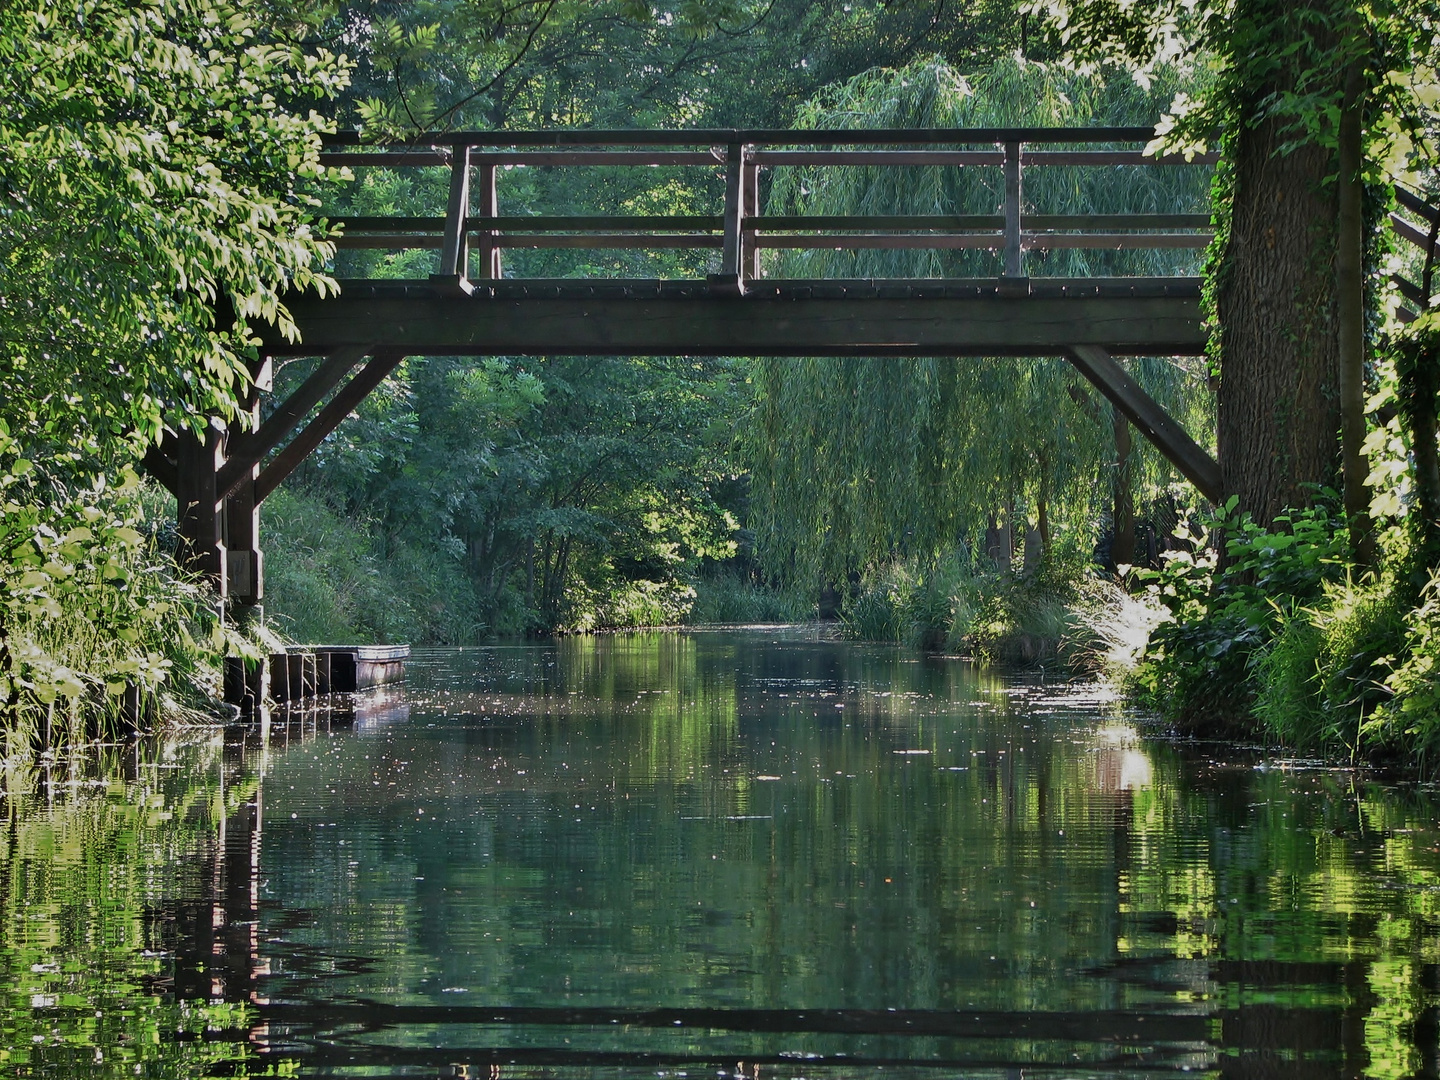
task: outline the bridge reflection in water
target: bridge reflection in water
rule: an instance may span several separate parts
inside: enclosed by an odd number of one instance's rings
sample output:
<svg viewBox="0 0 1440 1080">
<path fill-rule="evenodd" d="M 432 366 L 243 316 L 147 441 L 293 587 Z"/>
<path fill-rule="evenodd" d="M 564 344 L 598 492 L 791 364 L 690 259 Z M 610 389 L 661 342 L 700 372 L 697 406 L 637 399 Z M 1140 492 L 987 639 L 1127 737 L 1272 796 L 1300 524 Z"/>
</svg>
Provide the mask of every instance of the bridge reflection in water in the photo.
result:
<svg viewBox="0 0 1440 1080">
<path fill-rule="evenodd" d="M 748 1076 L 960 1075 L 1342 1077 L 1403 1065 L 1403 1076 L 1435 1074 L 1434 923 L 1423 898 L 1440 884 L 1433 799 L 1352 787 L 1346 774 L 1270 771 L 1182 756 L 1139 737 L 1090 694 L 984 675 L 954 660 L 919 660 L 898 651 L 774 637 L 774 633 L 636 636 L 422 656 L 411 703 L 392 699 L 375 714 L 296 710 L 225 740 L 225 820 L 210 846 L 200 903 L 175 910 L 171 996 L 246 1007 L 209 1030 L 213 1076 L 248 1059 L 314 1075 L 576 1076 L 701 1069 Z"/>
</svg>

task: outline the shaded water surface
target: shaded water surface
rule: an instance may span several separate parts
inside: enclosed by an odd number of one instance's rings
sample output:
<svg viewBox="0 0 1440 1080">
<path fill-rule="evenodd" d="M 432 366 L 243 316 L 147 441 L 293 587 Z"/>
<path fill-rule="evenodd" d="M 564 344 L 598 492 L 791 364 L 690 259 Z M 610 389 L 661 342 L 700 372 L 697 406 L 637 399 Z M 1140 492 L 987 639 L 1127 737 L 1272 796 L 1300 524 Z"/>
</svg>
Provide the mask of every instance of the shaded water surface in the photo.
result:
<svg viewBox="0 0 1440 1080">
<path fill-rule="evenodd" d="M 203 733 L 156 748 L 116 749 L 85 770 L 8 775 L 0 875 L 0 1071 L 23 1076 L 586 1076 L 1381 1077 L 1437 1076 L 1440 840 L 1433 789 L 1379 785 L 1361 774 L 1203 751 L 1147 739 L 1096 691 L 986 673 L 962 662 L 815 639 L 804 631 L 745 631 L 596 638 L 417 655 L 405 690 L 332 709 L 274 715 L 268 728 Z"/>
</svg>

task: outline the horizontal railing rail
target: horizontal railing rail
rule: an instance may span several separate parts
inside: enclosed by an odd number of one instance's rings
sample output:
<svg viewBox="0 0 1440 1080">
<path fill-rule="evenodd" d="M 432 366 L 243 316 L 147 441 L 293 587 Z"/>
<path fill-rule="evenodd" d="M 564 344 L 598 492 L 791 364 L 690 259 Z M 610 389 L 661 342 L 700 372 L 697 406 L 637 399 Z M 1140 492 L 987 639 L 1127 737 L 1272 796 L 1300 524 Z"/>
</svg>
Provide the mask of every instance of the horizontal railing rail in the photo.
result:
<svg viewBox="0 0 1440 1080">
<path fill-rule="evenodd" d="M 1412 281 L 1398 273 L 1392 275 L 1391 280 L 1404 299 L 1415 307 L 1399 307 L 1398 316 L 1404 322 L 1412 322 L 1422 313 L 1430 309 L 1435 298 L 1433 277 L 1440 237 L 1440 208 L 1431 205 L 1419 195 L 1398 185 L 1393 189 L 1398 207 L 1420 219 L 1421 224 L 1417 226 L 1398 213 L 1389 214 L 1389 225 L 1397 238 L 1419 248 L 1424 255 L 1419 282 Z"/>
<path fill-rule="evenodd" d="M 1145 126 L 1099 126 L 1082 128 L 1028 127 L 839 129 L 752 129 L 602 130 L 568 129 L 531 131 L 485 131 L 424 133 L 413 137 L 399 149 L 422 147 L 568 147 L 623 146 L 646 147 L 760 145 L 786 146 L 887 145 L 965 145 L 1014 143 L 1047 144 L 1147 143 L 1155 137 L 1153 128 Z M 323 137 L 326 148 L 363 146 L 365 137 L 361 132 L 343 131 Z M 396 145 L 376 147 L 393 152 Z"/>
<path fill-rule="evenodd" d="M 365 149 L 354 132 L 331 136 L 321 157 L 324 164 L 353 167 L 444 167 L 450 170 L 450 193 L 445 216 L 406 217 L 336 216 L 341 249 L 435 249 L 441 253 L 436 279 L 467 292 L 503 277 L 501 252 L 508 249 L 705 249 L 721 251 L 719 272 L 708 275 L 712 291 L 737 294 L 762 275 L 761 251 L 768 249 L 911 250 L 989 250 L 1002 252 L 1001 290 L 1026 290 L 1024 252 L 1069 249 L 1116 250 L 1202 248 L 1210 242 L 1209 215 L 1164 213 L 1058 214 L 1026 213 L 1022 205 L 1022 171 L 1039 166 L 1140 167 L 1215 164 L 1217 155 L 1155 156 L 1113 145 L 1149 142 L 1154 130 L 1137 126 L 1075 129 L 1016 128 L 771 131 L 766 130 L 480 132 L 427 135 L 406 146 Z M 781 167 L 903 167 L 999 168 L 1002 175 L 1000 204 L 994 214 L 766 215 L 759 210 L 759 177 L 762 169 Z M 724 212 L 713 215 L 501 215 L 497 187 L 503 170 L 520 167 L 596 167 L 701 167 L 724 170 Z M 472 259 L 478 254 L 479 273 L 472 278 Z"/>
</svg>

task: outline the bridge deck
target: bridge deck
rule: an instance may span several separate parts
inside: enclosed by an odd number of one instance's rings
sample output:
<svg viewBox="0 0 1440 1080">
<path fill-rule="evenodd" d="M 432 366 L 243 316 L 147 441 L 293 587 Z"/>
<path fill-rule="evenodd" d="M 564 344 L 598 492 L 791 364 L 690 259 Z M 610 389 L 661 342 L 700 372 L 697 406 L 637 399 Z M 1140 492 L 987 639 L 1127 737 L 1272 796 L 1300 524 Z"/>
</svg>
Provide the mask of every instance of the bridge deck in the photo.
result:
<svg viewBox="0 0 1440 1080">
<path fill-rule="evenodd" d="M 720 294 L 703 281 L 569 280 L 474 281 L 470 295 L 429 281 L 344 281 L 338 298 L 298 298 L 289 305 L 302 335 L 301 344 L 269 343 L 272 355 L 314 355 L 351 347 L 378 346 L 412 354 L 565 355 L 870 355 L 874 356 L 1061 355 L 1076 345 L 1096 345 L 1118 355 L 1194 355 L 1205 350 L 1199 279 L 1030 279 L 1026 295 L 1012 295 L 994 280 L 763 280 L 749 283 L 745 296 Z"/>
</svg>

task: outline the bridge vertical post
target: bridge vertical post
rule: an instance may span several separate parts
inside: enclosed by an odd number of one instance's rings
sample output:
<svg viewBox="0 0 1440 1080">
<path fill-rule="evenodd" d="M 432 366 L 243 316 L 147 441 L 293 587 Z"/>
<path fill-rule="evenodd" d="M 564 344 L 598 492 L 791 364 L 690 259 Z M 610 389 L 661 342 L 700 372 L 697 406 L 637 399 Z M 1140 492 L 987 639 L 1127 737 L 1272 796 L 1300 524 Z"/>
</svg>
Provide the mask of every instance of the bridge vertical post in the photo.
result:
<svg viewBox="0 0 1440 1080">
<path fill-rule="evenodd" d="M 1004 142 L 1004 160 L 1003 169 L 1004 265 L 999 281 L 999 293 L 1003 296 L 1029 296 L 1029 282 L 1023 264 L 1021 221 L 1022 180 L 1022 153 L 1020 141 Z"/>
<path fill-rule="evenodd" d="M 222 538 L 226 547 L 229 596 L 232 603 L 253 610 L 263 600 L 263 557 L 259 543 L 259 503 L 256 497 L 255 482 L 260 471 L 257 460 L 244 471 L 237 485 L 228 492 L 220 491 L 223 498 Z M 251 383 L 241 401 L 242 415 L 248 416 L 250 432 L 258 431 L 260 419 L 260 392 L 271 388 L 271 361 L 266 357 L 252 373 Z M 239 430 L 238 421 L 232 426 L 227 448 L 234 447 L 245 434 Z M 237 618 L 243 621 L 246 615 L 237 612 Z"/>
<path fill-rule="evenodd" d="M 452 171 L 445 225 L 437 272 L 431 275 L 431 283 L 469 295 L 472 290 L 468 280 L 468 221 L 470 209 L 470 187 L 471 147 L 463 146 L 455 149 L 451 167 Z"/>
<path fill-rule="evenodd" d="M 740 144 L 731 144 L 727 147 L 726 162 L 726 180 L 721 265 L 720 273 L 709 275 L 708 281 L 711 291 L 719 295 L 736 296 L 743 294 L 743 250 L 742 237 L 745 215 L 744 198 L 744 147 Z"/>
<path fill-rule="evenodd" d="M 476 177 L 478 188 L 478 214 L 483 217 L 498 218 L 497 166 L 492 163 L 478 165 Z M 502 277 L 501 250 L 498 243 L 498 231 L 492 228 L 485 228 L 480 234 L 478 254 L 481 278 L 494 280 Z"/>
<path fill-rule="evenodd" d="M 749 160 L 749 148 L 745 149 L 745 159 L 742 163 L 742 213 L 745 218 L 759 217 L 758 165 Z M 761 275 L 760 249 L 753 229 L 745 229 L 742 224 L 741 245 L 742 288 L 745 279 L 758 279 Z"/>
<path fill-rule="evenodd" d="M 176 559 L 182 567 L 203 577 L 213 585 L 219 600 L 223 601 L 228 592 L 226 549 L 223 540 L 217 474 L 224 459 L 225 429 L 218 419 L 212 419 L 201 436 L 189 431 L 180 432 L 177 439 L 176 486 L 179 540 Z"/>
</svg>

